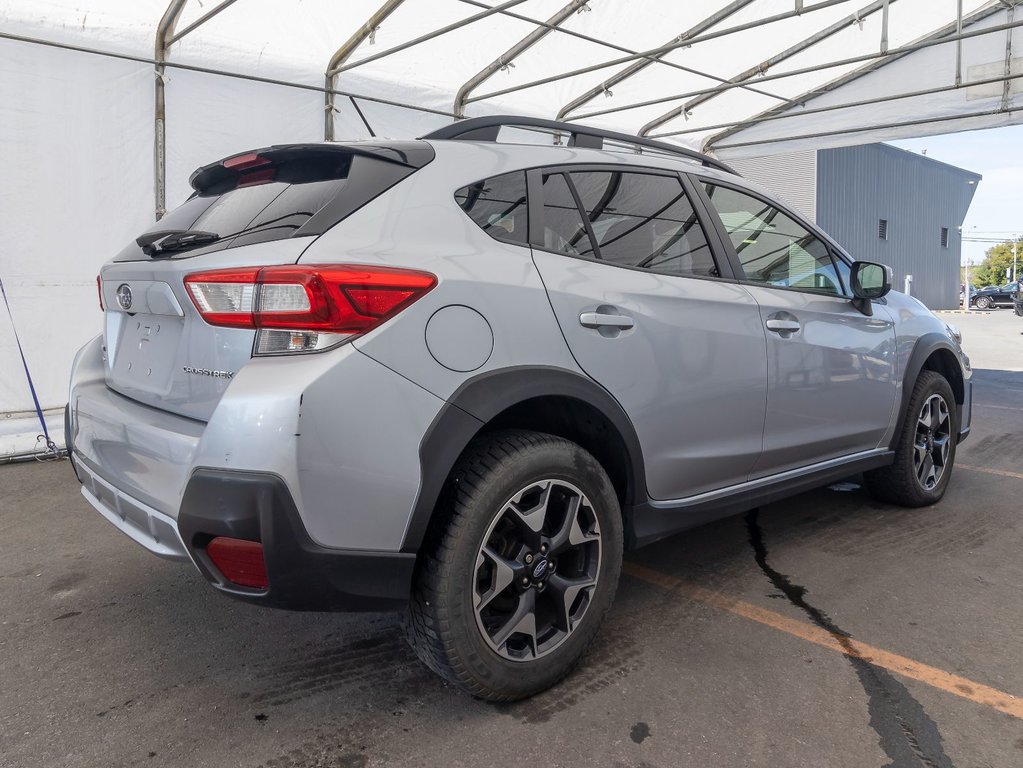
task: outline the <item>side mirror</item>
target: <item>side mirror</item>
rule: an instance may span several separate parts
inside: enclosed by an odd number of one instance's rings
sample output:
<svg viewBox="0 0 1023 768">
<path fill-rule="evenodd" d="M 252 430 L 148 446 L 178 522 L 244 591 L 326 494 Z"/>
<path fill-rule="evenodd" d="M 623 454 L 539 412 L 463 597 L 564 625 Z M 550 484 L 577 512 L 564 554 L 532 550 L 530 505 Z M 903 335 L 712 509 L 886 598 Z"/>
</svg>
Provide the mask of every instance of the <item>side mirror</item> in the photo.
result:
<svg viewBox="0 0 1023 768">
<path fill-rule="evenodd" d="M 871 262 L 855 261 L 851 268 L 851 289 L 854 295 L 853 304 L 864 314 L 870 317 L 873 313 L 870 301 L 884 297 L 889 293 L 892 287 L 892 281 L 893 273 L 891 267 Z"/>
</svg>

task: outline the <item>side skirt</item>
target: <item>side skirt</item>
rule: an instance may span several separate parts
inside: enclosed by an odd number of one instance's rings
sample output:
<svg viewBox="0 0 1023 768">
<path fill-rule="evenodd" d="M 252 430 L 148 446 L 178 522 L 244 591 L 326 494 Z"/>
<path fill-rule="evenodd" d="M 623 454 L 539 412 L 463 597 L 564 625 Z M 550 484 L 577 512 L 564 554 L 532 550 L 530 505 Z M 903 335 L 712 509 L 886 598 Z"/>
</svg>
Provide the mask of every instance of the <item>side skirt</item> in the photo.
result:
<svg viewBox="0 0 1023 768">
<path fill-rule="evenodd" d="M 627 544 L 629 549 L 641 547 L 676 533 L 808 491 L 855 474 L 891 464 L 894 459 L 894 451 L 880 450 L 861 453 L 795 470 L 683 499 L 666 501 L 650 500 L 633 506 L 627 513 L 629 537 Z"/>
</svg>

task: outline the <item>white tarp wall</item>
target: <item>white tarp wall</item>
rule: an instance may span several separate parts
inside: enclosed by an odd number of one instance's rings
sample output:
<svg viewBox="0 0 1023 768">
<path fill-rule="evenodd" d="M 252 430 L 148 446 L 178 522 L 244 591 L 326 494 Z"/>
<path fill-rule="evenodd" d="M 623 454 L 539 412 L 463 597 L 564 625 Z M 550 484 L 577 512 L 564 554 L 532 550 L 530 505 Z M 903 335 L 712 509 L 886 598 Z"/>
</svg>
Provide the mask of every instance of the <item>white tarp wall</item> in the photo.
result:
<svg viewBox="0 0 1023 768">
<path fill-rule="evenodd" d="M 1011 78 L 1007 101 L 999 88 L 975 89 L 753 125 L 729 136 L 720 131 L 797 98 L 805 105 L 845 103 L 877 94 L 909 92 L 953 81 L 957 47 L 949 44 L 918 51 L 815 99 L 800 96 L 863 65 L 823 68 L 828 60 L 879 52 L 884 5 L 889 6 L 888 49 L 912 42 L 956 20 L 957 0 L 716 0 L 705 2 L 590 0 L 583 7 L 471 93 L 466 114 L 516 113 L 553 118 L 592 88 L 599 94 L 568 111 L 567 118 L 632 133 L 689 100 L 691 92 L 713 88 L 785 51 L 795 50 L 750 79 L 658 125 L 650 134 L 686 131 L 673 139 L 698 148 L 710 139 L 723 157 L 751 155 L 1019 122 L 1017 83 Z M 152 59 L 158 21 L 169 0 L 106 0 L 91 7 L 69 0 L 9 0 L 0 7 L 0 271 L 15 324 L 0 310 L 0 456 L 34 450 L 39 429 L 13 334 L 17 328 L 42 406 L 51 417 L 51 436 L 62 444 L 61 417 L 73 354 L 102 327 L 94 280 L 100 265 L 154 220 L 154 65 L 39 45 L 45 41 Z M 169 62 L 291 82 L 306 89 L 170 67 L 166 70 L 167 206 L 177 206 L 189 193 L 187 178 L 195 167 L 250 147 L 323 139 L 323 92 L 324 69 L 333 52 L 379 8 L 383 0 L 238 0 L 170 47 Z M 405 0 L 356 51 L 335 87 L 350 92 L 438 111 L 447 115 L 359 100 L 361 108 L 378 135 L 412 138 L 450 121 L 458 88 L 539 26 L 565 6 L 567 0 L 504 0 L 498 13 L 488 13 L 497 0 Z M 1007 34 L 1016 52 L 1023 51 L 1023 34 L 1017 29 L 963 42 L 963 83 L 989 77 L 1018 77 L 1020 57 L 1006 56 Z M 338 95 L 335 137 L 343 140 L 369 136 L 348 98 Z M 1011 9 L 990 0 L 963 0 L 965 15 L 980 14 L 988 26 L 1011 22 Z M 600 85 L 638 60 L 631 52 L 650 52 L 668 42 L 676 46 L 641 71 L 601 91 Z M 479 13 L 487 17 L 388 57 L 371 60 L 382 52 Z M 188 0 L 176 29 L 185 29 L 225 0 Z M 877 129 L 878 121 L 896 122 L 908 115 L 933 120 L 910 129 Z M 836 31 L 802 51 L 803 40 L 828 27 Z M 831 130 L 830 137 L 787 142 L 779 139 Z M 785 79 L 766 79 L 799 68 L 818 70 Z M 980 119 L 960 120 L 961 115 L 1001 109 Z M 842 134 L 868 120 L 874 129 Z M 681 42 L 675 38 L 703 25 L 703 30 Z M 615 65 L 564 75 L 612 60 Z"/>
</svg>

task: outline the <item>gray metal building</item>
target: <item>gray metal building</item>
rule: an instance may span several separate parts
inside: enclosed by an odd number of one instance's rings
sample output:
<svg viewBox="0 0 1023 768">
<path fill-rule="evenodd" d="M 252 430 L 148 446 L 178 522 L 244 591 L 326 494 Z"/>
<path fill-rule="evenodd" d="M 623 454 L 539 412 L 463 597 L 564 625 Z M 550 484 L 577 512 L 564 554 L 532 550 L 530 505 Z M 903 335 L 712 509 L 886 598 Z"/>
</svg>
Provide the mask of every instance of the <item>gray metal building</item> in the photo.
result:
<svg viewBox="0 0 1023 768">
<path fill-rule="evenodd" d="M 839 241 L 855 258 L 886 263 L 894 269 L 896 290 L 904 290 L 907 276 L 911 278 L 910 292 L 933 310 L 958 308 L 961 252 L 961 226 L 982 176 L 884 143 L 849 147 L 808 151 L 735 161 L 733 165 L 748 178 L 774 191 Z"/>
</svg>

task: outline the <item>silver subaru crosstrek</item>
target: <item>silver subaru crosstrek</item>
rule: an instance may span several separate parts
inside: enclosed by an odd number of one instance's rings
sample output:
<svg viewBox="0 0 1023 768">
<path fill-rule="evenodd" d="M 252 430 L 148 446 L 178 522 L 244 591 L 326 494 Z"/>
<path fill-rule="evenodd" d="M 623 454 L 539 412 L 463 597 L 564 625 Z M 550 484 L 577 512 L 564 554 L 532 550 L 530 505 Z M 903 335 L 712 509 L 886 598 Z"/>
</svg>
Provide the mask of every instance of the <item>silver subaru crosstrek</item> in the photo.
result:
<svg viewBox="0 0 1023 768">
<path fill-rule="evenodd" d="M 409 641 L 425 664 L 477 696 L 501 701 L 525 697 L 554 684 L 581 658 L 613 600 L 624 551 L 695 525 L 862 472 L 872 494 L 907 507 L 937 503 L 949 482 L 957 446 L 970 430 L 971 372 L 957 333 L 910 296 L 892 292 L 889 268 L 853 259 L 822 231 L 712 158 L 668 144 L 592 128 L 520 117 L 463 120 L 419 140 L 281 145 L 239 154 L 196 170 L 191 197 L 104 265 L 98 279 L 105 327 L 74 362 L 66 424 L 68 446 L 85 498 L 115 527 L 156 555 L 190 562 L 220 592 L 254 603 L 307 610 L 405 610 Z M 521 137 L 546 136 L 547 144 L 497 142 L 502 127 Z"/>
</svg>

